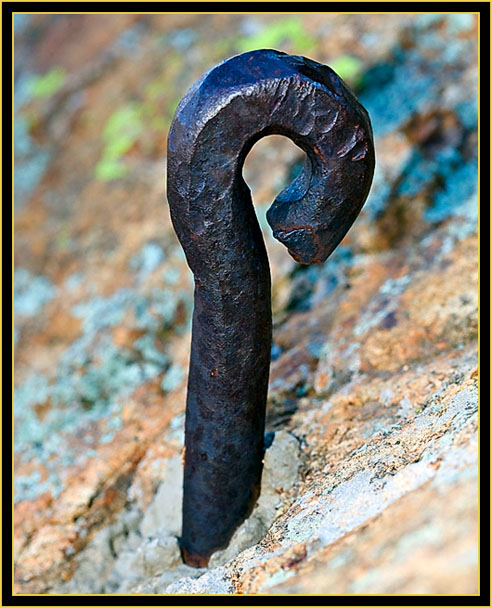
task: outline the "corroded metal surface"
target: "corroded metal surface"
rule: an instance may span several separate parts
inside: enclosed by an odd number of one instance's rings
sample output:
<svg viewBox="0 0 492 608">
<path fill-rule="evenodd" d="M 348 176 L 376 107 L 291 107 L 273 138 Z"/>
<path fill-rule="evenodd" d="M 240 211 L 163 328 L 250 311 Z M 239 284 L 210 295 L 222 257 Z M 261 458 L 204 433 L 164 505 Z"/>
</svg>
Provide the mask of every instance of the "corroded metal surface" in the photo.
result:
<svg viewBox="0 0 492 608">
<path fill-rule="evenodd" d="M 192 566 L 205 566 L 213 552 L 227 545 L 235 529 L 250 512 L 258 496 L 262 468 L 264 424 L 272 333 L 269 266 L 262 235 L 254 212 L 250 192 L 241 174 L 246 154 L 259 139 L 270 134 L 285 135 L 307 153 L 302 173 L 277 196 L 266 216 L 276 238 L 285 245 L 295 260 L 304 264 L 321 263 L 330 255 L 354 222 L 368 194 L 374 170 L 374 151 L 369 117 L 350 90 L 330 68 L 308 59 L 271 50 L 259 50 L 236 56 L 211 69 L 189 89 L 178 107 L 168 137 L 168 196 L 173 224 L 195 278 L 195 301 L 186 416 L 182 548 L 185 561 Z"/>
</svg>

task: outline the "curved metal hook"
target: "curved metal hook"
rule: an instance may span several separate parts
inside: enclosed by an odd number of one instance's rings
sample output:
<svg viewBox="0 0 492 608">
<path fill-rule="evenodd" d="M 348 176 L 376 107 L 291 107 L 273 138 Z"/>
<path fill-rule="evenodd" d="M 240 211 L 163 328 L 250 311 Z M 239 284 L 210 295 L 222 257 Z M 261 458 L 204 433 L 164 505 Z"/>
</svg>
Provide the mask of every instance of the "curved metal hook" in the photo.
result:
<svg viewBox="0 0 492 608">
<path fill-rule="evenodd" d="M 271 342 L 270 270 L 262 236 L 252 205 L 250 192 L 242 176 L 242 165 L 253 144 L 268 134 L 286 135 L 307 153 L 304 168 L 300 175 L 276 197 L 266 216 L 276 238 L 286 245 L 293 258 L 302 264 L 322 263 L 337 246 L 358 215 L 371 186 L 375 160 L 369 115 L 344 83 L 330 68 L 311 60 L 272 50 L 259 50 L 232 57 L 209 71 L 190 88 L 177 108 L 168 139 L 168 196 L 173 224 L 195 278 L 195 302 L 185 430 L 185 463 L 182 544 L 185 562 L 193 566 L 205 566 L 213 552 L 225 546 L 239 524 L 249 514 L 258 496 L 262 468 L 264 424 Z"/>
</svg>

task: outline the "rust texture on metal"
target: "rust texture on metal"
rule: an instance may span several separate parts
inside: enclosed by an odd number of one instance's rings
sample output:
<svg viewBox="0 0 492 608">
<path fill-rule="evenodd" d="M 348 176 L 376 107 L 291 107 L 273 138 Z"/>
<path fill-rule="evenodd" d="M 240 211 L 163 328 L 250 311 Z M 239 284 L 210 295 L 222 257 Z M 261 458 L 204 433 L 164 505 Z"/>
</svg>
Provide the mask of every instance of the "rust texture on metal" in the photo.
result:
<svg viewBox="0 0 492 608">
<path fill-rule="evenodd" d="M 308 59 L 272 50 L 259 50 L 232 57 L 204 74 L 187 92 L 178 107 L 169 132 L 167 193 L 173 224 L 195 279 L 193 325 L 186 413 L 182 547 L 185 563 L 198 567 L 207 565 L 211 553 L 226 546 L 238 525 L 249 515 L 259 494 L 264 450 L 264 427 L 272 332 L 269 266 L 263 238 L 253 207 L 250 191 L 241 174 L 244 161 L 252 146 L 265 135 L 278 134 L 288 137 L 307 154 L 301 174 L 277 196 L 266 216 L 276 238 L 285 245 L 294 259 L 303 264 L 321 263 L 328 257 L 351 227 L 368 195 L 373 176 L 375 157 L 369 116 L 344 82 L 328 67 Z"/>
</svg>

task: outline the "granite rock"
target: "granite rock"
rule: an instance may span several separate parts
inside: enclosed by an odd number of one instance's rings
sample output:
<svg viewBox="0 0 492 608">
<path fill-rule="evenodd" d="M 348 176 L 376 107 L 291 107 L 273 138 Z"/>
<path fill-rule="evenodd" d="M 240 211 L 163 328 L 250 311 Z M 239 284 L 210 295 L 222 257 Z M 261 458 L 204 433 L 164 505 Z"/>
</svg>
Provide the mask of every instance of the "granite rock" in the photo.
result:
<svg viewBox="0 0 492 608">
<path fill-rule="evenodd" d="M 474 15 L 59 15 L 27 15 L 16 24 L 16 134 L 14 398 L 15 440 L 14 576 L 16 593 L 285 594 L 474 594 L 478 588 L 478 348 L 477 23 Z M 278 136 L 257 142 L 243 168 L 264 233 L 271 266 L 274 329 L 266 431 L 273 442 L 266 452 L 261 496 L 250 518 L 239 527 L 229 547 L 213 556 L 209 569 L 196 570 L 181 563 L 179 548 L 183 431 L 193 292 L 192 278 L 171 227 L 165 194 L 166 134 L 176 103 L 196 77 L 227 56 L 266 45 L 333 65 L 369 110 L 374 128 L 377 162 L 374 185 L 360 217 L 325 265 L 297 266 L 268 231 L 264 217 L 270 200 L 297 174 L 304 153 Z"/>
</svg>

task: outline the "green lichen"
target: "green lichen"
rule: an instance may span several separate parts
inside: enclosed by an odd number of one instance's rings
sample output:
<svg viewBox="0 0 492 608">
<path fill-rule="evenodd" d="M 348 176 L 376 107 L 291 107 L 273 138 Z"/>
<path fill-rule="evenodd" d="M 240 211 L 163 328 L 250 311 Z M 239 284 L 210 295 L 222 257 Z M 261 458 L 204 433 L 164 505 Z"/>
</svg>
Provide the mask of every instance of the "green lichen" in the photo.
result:
<svg viewBox="0 0 492 608">
<path fill-rule="evenodd" d="M 149 135 L 153 136 L 157 133 L 165 133 L 168 129 L 179 100 L 175 96 L 169 97 L 173 89 L 170 85 L 173 74 L 177 79 L 179 72 L 179 68 L 182 64 L 182 58 L 172 58 L 169 64 L 171 68 L 167 70 L 164 75 L 150 82 L 144 90 L 143 100 L 128 103 L 116 109 L 107 120 L 102 131 L 103 149 L 101 157 L 95 168 L 95 176 L 102 181 L 111 181 L 127 176 L 127 169 L 124 158 L 134 146 L 139 146 L 143 154 L 152 154 L 155 149 L 155 145 Z"/>
<path fill-rule="evenodd" d="M 306 32 L 302 23 L 297 17 L 288 17 L 274 22 L 264 27 L 257 33 L 253 35 L 241 38 L 236 42 L 237 49 L 241 52 L 246 52 L 251 50 L 267 48 L 277 48 L 285 45 L 290 46 L 300 52 L 306 52 L 313 49 L 316 45 L 316 39 Z"/>
<path fill-rule="evenodd" d="M 33 77 L 30 81 L 30 85 L 31 93 L 33 98 L 46 98 L 50 97 L 60 90 L 66 80 L 66 73 L 64 69 L 60 67 L 55 67 L 45 75 Z"/>
<path fill-rule="evenodd" d="M 127 171 L 125 166 L 122 162 L 122 158 L 138 140 L 142 133 L 144 128 L 142 119 L 143 107 L 140 103 L 132 102 L 121 107 L 114 111 L 105 124 L 102 135 L 104 146 L 102 156 L 96 167 L 96 176 L 103 181 L 109 181 L 125 176 Z"/>
<path fill-rule="evenodd" d="M 363 63 L 359 58 L 349 55 L 342 55 L 330 63 L 330 67 L 345 81 L 354 88 L 358 88 L 362 84 L 363 80 L 362 73 Z"/>
</svg>

